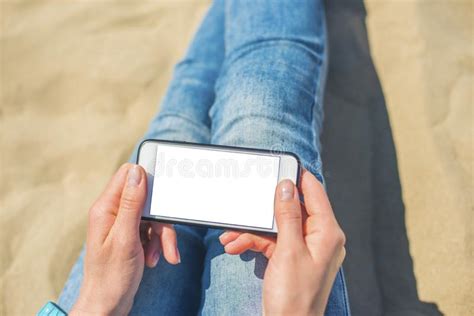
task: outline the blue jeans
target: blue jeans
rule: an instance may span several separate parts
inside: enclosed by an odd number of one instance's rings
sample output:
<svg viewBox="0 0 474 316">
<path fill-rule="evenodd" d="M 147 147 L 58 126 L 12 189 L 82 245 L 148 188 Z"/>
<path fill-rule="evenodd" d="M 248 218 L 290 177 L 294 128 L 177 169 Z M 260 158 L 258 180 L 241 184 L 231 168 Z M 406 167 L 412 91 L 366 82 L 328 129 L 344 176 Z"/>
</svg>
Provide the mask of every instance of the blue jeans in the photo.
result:
<svg viewBox="0 0 474 316">
<path fill-rule="evenodd" d="M 162 103 L 160 112 L 153 120 L 144 138 L 153 138 L 290 151 L 296 153 L 305 167 L 323 181 L 319 139 L 322 121 L 322 98 L 327 60 L 324 11 L 320 0 L 306 1 L 248 0 L 228 1 L 216 0 L 203 21 L 184 59 L 176 66 L 174 76 Z M 256 315 L 262 312 L 262 283 L 267 261 L 262 255 L 250 251 L 238 256 L 226 255 L 218 239 L 221 230 L 175 225 L 182 262 L 174 267 L 162 259 L 154 269 L 146 268 L 131 313 L 138 315 L 189 315 L 193 314 L 216 315 Z M 84 250 L 72 270 L 58 303 L 68 311 L 77 298 L 83 275 Z M 349 305 L 342 269 L 337 275 L 326 310 L 326 315 L 349 315 Z"/>
</svg>

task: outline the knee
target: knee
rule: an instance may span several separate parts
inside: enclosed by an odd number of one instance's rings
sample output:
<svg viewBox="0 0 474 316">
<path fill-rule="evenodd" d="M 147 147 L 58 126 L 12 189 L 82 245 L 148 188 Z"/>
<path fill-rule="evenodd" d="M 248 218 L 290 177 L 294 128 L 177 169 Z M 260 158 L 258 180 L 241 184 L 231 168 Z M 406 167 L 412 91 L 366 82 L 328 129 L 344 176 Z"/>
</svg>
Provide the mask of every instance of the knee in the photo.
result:
<svg viewBox="0 0 474 316">
<path fill-rule="evenodd" d="M 276 143 L 291 141 L 300 142 L 295 139 L 300 138 L 312 141 L 314 137 L 314 131 L 312 121 L 313 116 L 314 98 L 311 93 L 304 93 L 286 81 L 275 79 L 264 80 L 246 77 L 240 80 L 236 79 L 232 84 L 222 89 L 209 113 L 212 121 L 212 129 L 211 133 L 214 140 L 236 145 L 254 145 L 266 148 L 272 147 Z"/>
<path fill-rule="evenodd" d="M 199 121 L 197 121 L 191 117 L 177 113 L 171 112 L 161 112 L 151 123 L 145 135 L 145 138 L 152 139 L 159 139 L 175 141 L 184 141 L 200 143 L 208 143 L 210 139 L 210 127 Z"/>
</svg>

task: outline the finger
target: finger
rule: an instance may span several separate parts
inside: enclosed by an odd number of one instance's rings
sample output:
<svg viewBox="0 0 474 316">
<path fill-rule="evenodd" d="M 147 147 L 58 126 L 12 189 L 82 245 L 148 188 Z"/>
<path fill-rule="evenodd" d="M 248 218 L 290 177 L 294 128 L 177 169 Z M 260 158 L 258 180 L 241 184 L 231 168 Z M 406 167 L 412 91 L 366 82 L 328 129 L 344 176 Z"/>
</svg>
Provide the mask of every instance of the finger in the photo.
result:
<svg viewBox="0 0 474 316">
<path fill-rule="evenodd" d="M 344 233 L 335 220 L 320 222 L 317 216 L 309 216 L 307 223 L 307 229 L 308 233 L 305 237 L 307 247 L 313 259 L 322 262 L 331 262 L 336 259 L 344 252 L 340 262 L 342 263 L 345 253 L 344 247 L 346 238 Z"/>
<path fill-rule="evenodd" d="M 161 251 L 161 242 L 160 237 L 156 234 L 152 233 L 150 239 L 145 245 L 145 262 L 148 267 L 152 268 L 156 266 L 159 260 Z"/>
<path fill-rule="evenodd" d="M 221 244 L 225 246 L 227 244 L 233 241 L 239 237 L 242 233 L 234 231 L 227 231 L 225 232 L 219 236 L 219 240 Z"/>
<path fill-rule="evenodd" d="M 338 255 L 336 260 L 337 264 L 337 266 L 339 269 L 342 265 L 346 256 L 346 248 L 343 246 L 339 253 L 339 255 Z"/>
<path fill-rule="evenodd" d="M 106 187 L 102 193 L 96 201 L 96 204 L 105 204 L 107 207 L 103 209 L 109 211 L 114 211 L 113 215 L 117 215 L 117 211 L 119 206 L 120 199 L 125 183 L 128 171 L 132 165 L 129 163 L 125 163 L 119 168 L 112 178 L 108 183 Z"/>
<path fill-rule="evenodd" d="M 148 243 L 149 240 L 148 233 L 147 233 L 150 228 L 148 223 L 144 222 L 141 222 L 139 228 L 140 235 L 140 239 L 143 247 L 144 246 Z"/>
<path fill-rule="evenodd" d="M 341 250 L 344 246 L 345 242 L 345 236 L 338 224 L 326 193 L 320 182 L 310 173 L 306 171 L 302 176 L 301 186 L 304 196 L 306 209 L 309 216 L 305 222 L 304 228 L 306 244 L 313 258 L 320 260 L 332 260 Z"/>
<path fill-rule="evenodd" d="M 161 243 L 163 248 L 163 252 L 164 256 L 168 263 L 173 264 L 179 264 L 181 261 L 180 254 L 177 245 L 177 236 L 175 230 L 172 225 L 163 225 L 161 236 Z"/>
<path fill-rule="evenodd" d="M 242 254 L 244 252 L 251 249 L 254 245 L 254 241 L 244 236 L 240 236 L 237 239 L 229 243 L 224 247 L 225 251 L 227 254 L 236 255 Z"/>
<path fill-rule="evenodd" d="M 119 204 L 120 198 L 126 178 L 127 172 L 127 165 L 125 164 L 120 167 L 109 182 L 106 188 L 93 205 L 89 211 L 88 238 L 88 244 L 95 245 L 102 244 L 107 237 L 115 220 Z"/>
<path fill-rule="evenodd" d="M 292 182 L 286 179 L 280 182 L 277 187 L 275 198 L 275 214 L 278 231 L 278 237 L 277 246 L 281 246 L 290 249 L 304 245 L 302 222 L 302 214 L 297 190 Z"/>
<path fill-rule="evenodd" d="M 130 165 L 128 172 L 125 186 L 124 186 L 120 200 L 119 210 L 117 216 L 116 223 L 121 234 L 122 234 L 127 238 L 139 238 L 139 226 L 141 218 L 142 209 L 146 198 L 146 177 L 143 168 L 137 165 Z"/>
<path fill-rule="evenodd" d="M 276 244 L 276 239 L 272 237 L 265 236 L 261 236 L 247 233 L 243 233 L 236 239 L 227 244 L 225 248 L 226 253 L 231 254 L 241 254 L 249 250 L 262 253 L 265 257 L 270 258 L 275 248 Z"/>
<path fill-rule="evenodd" d="M 316 177 L 309 172 L 304 169 L 302 176 L 301 185 L 301 189 L 303 193 L 306 210 L 309 215 L 317 215 L 323 217 L 330 218 L 334 216 L 327 194 L 324 188 L 320 182 L 316 178 Z"/>
<path fill-rule="evenodd" d="M 171 264 L 178 264 L 181 260 L 179 251 L 177 245 L 177 237 L 176 232 L 173 225 L 155 222 L 149 222 L 152 229 L 151 233 L 156 235 L 160 237 L 161 244 L 163 253 L 166 260 Z"/>
</svg>

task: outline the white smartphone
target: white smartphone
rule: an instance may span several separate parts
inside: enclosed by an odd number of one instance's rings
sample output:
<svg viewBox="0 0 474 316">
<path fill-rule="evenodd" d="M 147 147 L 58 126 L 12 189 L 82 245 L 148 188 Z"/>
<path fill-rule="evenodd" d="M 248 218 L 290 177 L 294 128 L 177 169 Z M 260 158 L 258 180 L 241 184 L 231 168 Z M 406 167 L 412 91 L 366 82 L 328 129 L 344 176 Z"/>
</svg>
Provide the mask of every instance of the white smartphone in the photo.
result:
<svg viewBox="0 0 474 316">
<path fill-rule="evenodd" d="M 274 233 L 278 232 L 274 213 L 274 199 L 276 186 L 282 179 L 289 179 L 298 184 L 300 172 L 298 157 L 292 153 L 235 147 L 160 140 L 146 140 L 141 143 L 138 152 L 137 163 L 143 167 L 147 174 L 147 197 L 142 216 L 145 220 L 196 225 L 203 225 L 208 227 Z"/>
</svg>

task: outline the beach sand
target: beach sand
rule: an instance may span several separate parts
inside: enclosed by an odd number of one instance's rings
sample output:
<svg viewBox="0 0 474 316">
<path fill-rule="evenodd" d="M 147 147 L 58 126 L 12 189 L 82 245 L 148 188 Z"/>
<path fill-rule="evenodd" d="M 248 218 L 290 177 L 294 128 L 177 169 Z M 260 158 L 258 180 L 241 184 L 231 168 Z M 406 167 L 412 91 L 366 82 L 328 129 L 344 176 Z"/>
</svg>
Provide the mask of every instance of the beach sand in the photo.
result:
<svg viewBox="0 0 474 316">
<path fill-rule="evenodd" d="M 121 2 L 114 4 L 105 1 L 83 2 L 34 1 L 26 2 L 1 1 L 0 38 L 0 124 L 1 178 L 0 186 L 1 282 L 0 315 L 32 315 L 49 299 L 56 299 L 84 241 L 88 208 L 101 191 L 110 176 L 128 157 L 135 143 L 144 133 L 170 78 L 173 66 L 183 54 L 195 29 L 208 6 L 208 2 L 173 1 Z M 385 95 L 396 144 L 405 204 L 408 234 L 421 300 L 436 302 L 441 311 L 449 315 L 474 315 L 472 239 L 473 152 L 473 24 L 472 1 L 376 1 L 366 2 L 371 50 Z"/>
</svg>

